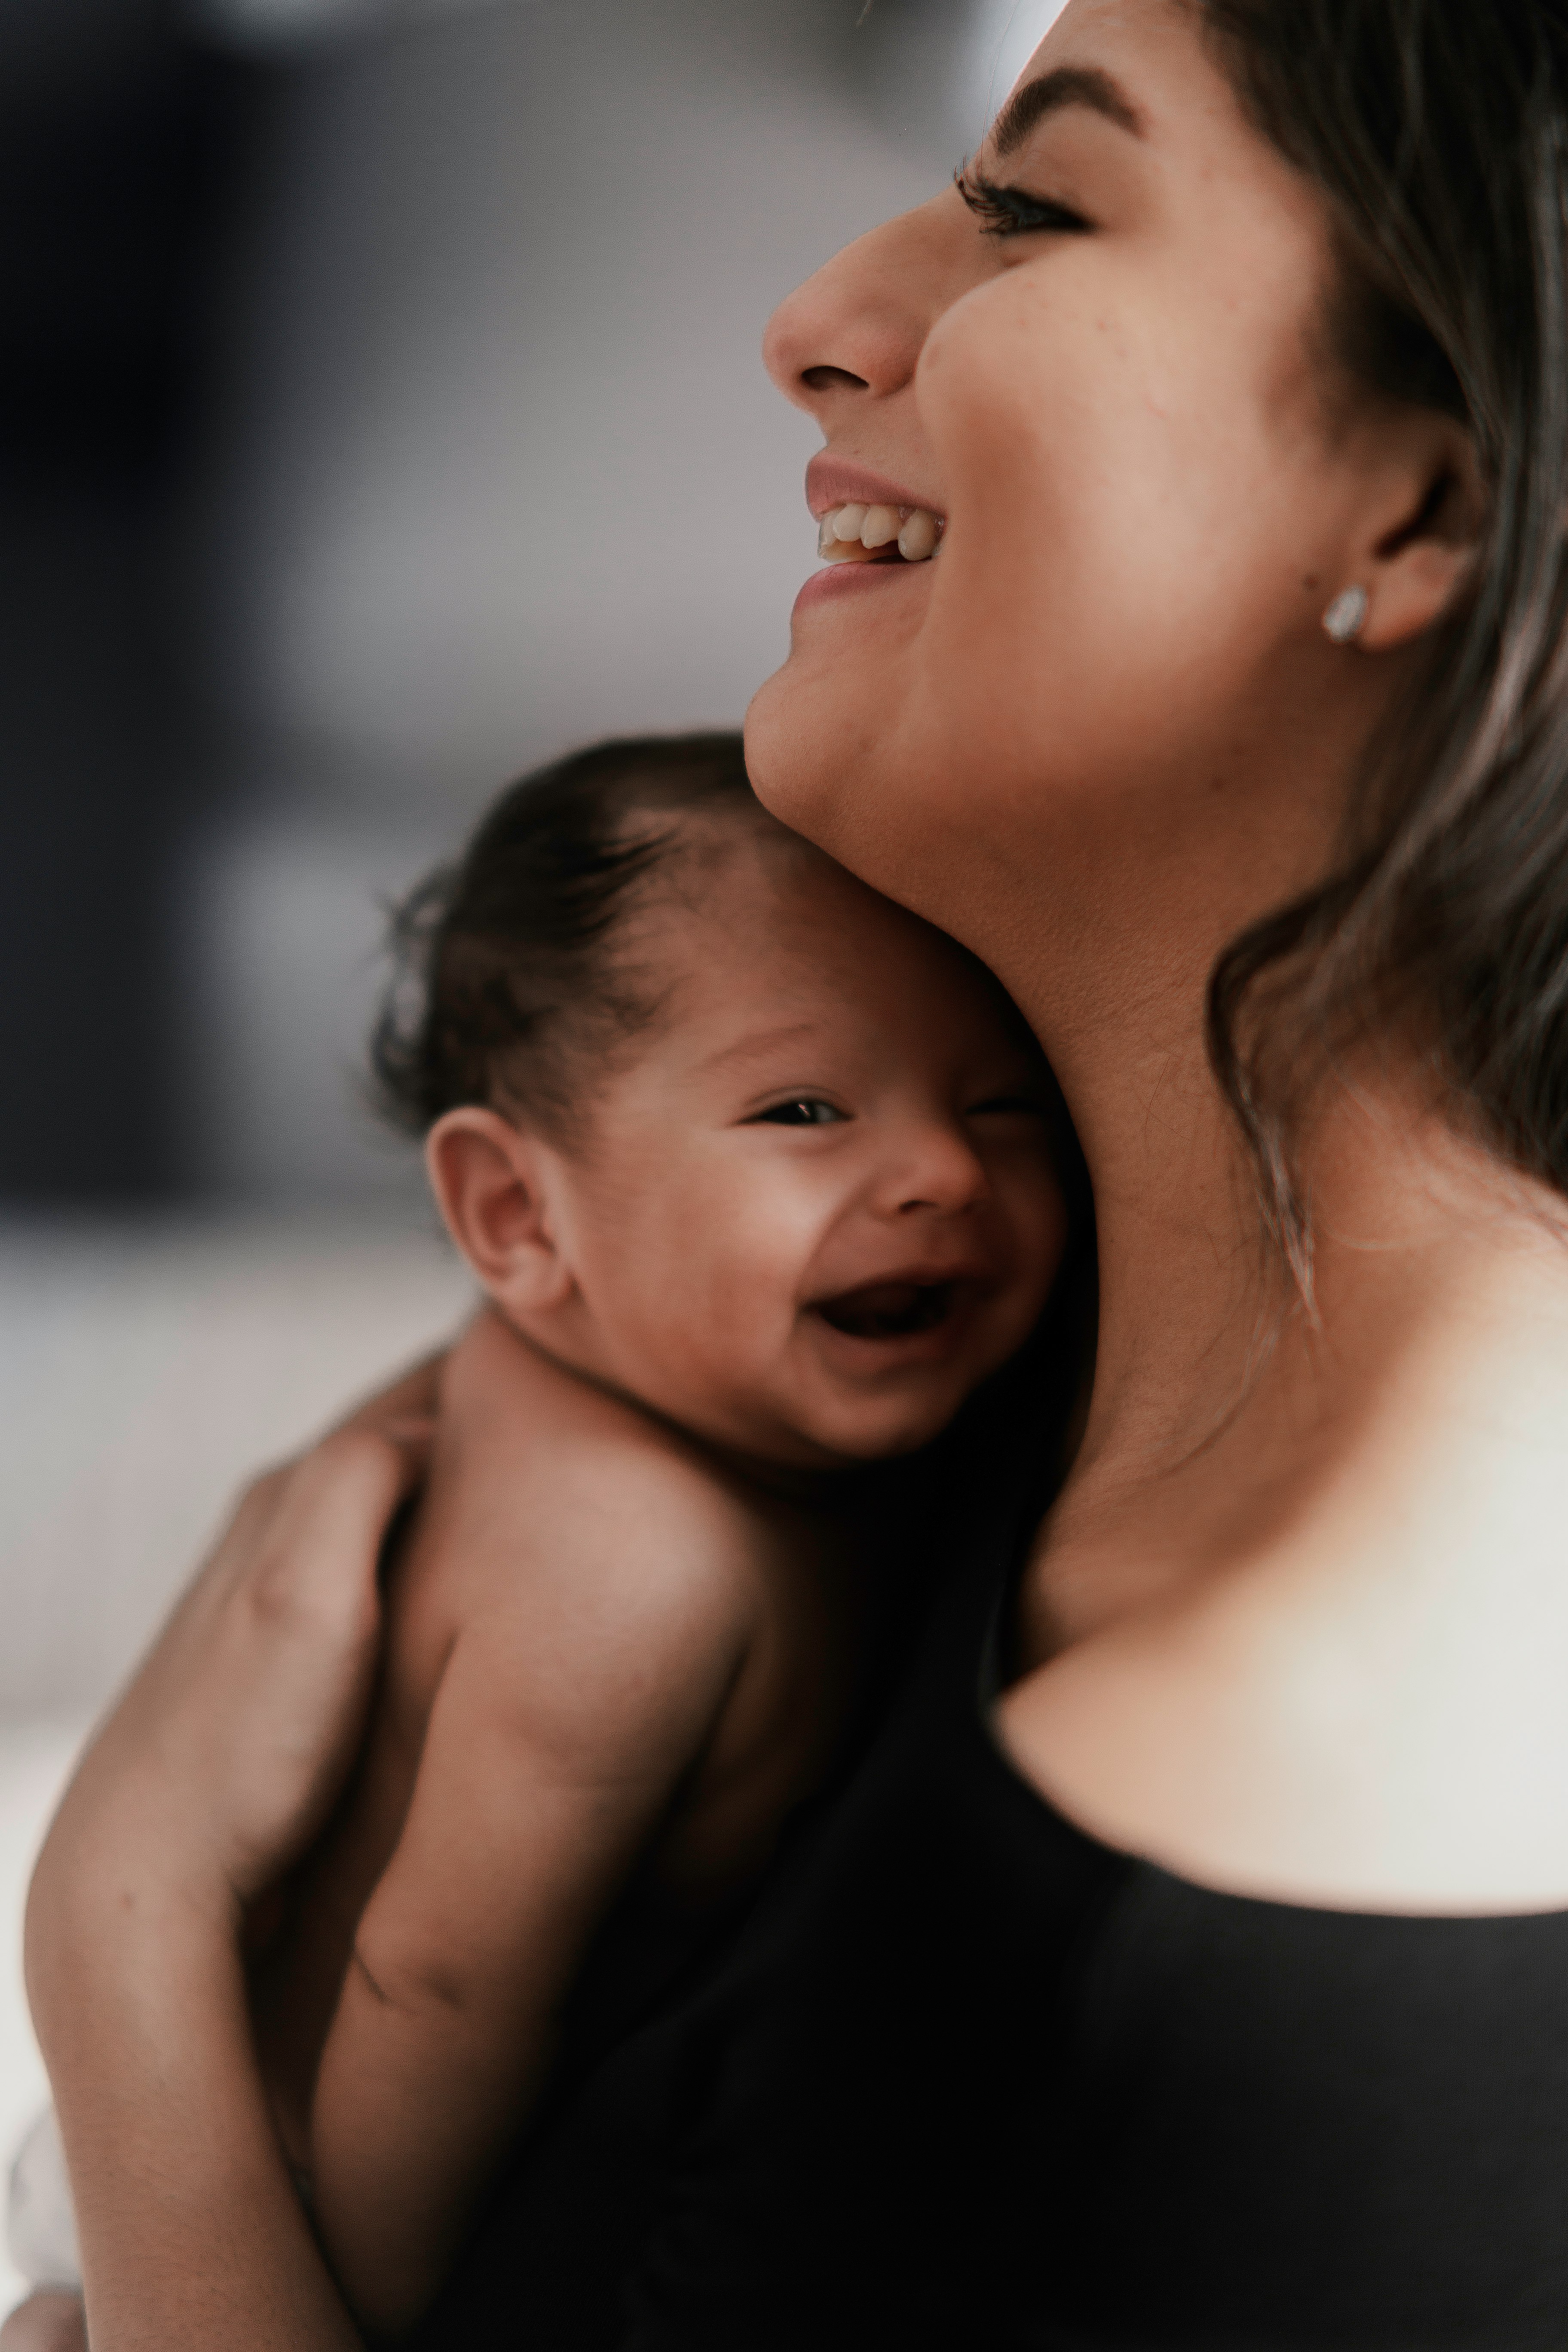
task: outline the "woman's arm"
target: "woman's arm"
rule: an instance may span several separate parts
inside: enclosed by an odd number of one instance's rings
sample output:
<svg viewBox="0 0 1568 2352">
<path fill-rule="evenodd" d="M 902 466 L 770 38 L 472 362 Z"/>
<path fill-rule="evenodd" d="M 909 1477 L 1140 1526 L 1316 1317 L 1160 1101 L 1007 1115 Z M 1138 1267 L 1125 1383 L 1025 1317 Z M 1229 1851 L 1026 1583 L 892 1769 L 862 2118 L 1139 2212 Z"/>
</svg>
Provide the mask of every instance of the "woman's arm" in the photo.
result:
<svg viewBox="0 0 1568 2352">
<path fill-rule="evenodd" d="M 419 1471 L 434 1375 L 424 1369 L 384 1394 L 296 1464 L 257 1483 L 125 1695 L 89 1746 L 52 1827 L 33 1881 L 26 1927 L 27 1989 L 55 2095 L 75 2193 L 93 2352 L 349 2352 L 358 2338 L 314 2244 L 274 2133 L 250 2035 L 240 1948 L 244 1908 L 295 1860 L 324 1822 L 362 1731 L 377 1647 L 376 1560 L 392 1515 Z"/>
<path fill-rule="evenodd" d="M 73 1951 L 56 1975 L 40 2030 L 54 2082 L 73 2183 L 93 2352 L 224 2346 L 226 2352 L 288 2347 L 291 2352 L 351 2352 L 359 2340 L 318 2253 L 283 2161 L 256 2069 L 239 1963 L 231 1939 L 181 1896 L 147 1892 L 114 1905 L 88 1902 L 56 1913 Z"/>
</svg>

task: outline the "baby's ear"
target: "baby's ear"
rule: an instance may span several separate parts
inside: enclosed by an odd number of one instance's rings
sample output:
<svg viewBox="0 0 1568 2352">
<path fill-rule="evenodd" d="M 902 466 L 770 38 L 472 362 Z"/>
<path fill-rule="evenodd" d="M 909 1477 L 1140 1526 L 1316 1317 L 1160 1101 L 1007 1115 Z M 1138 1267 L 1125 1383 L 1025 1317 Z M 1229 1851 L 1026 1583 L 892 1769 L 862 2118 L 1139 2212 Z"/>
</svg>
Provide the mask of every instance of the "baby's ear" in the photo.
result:
<svg viewBox="0 0 1568 2352">
<path fill-rule="evenodd" d="M 486 1290 L 502 1308 L 522 1318 L 563 1305 L 574 1286 L 573 1273 L 562 1252 L 554 1208 L 559 1158 L 541 1139 L 519 1129 L 488 1108 L 466 1105 L 446 1113 L 431 1129 L 426 1145 L 426 1166 L 434 1195 L 452 1237 Z"/>
</svg>

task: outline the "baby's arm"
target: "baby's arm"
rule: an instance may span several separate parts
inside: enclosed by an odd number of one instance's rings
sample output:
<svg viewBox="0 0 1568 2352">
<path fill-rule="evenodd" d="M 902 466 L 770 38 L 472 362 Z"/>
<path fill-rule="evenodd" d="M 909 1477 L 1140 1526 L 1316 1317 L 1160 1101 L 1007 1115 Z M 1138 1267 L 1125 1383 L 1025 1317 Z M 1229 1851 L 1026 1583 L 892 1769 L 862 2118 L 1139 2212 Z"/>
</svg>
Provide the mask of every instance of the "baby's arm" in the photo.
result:
<svg viewBox="0 0 1568 2352">
<path fill-rule="evenodd" d="M 638 1468 L 615 1517 L 622 1533 L 614 1559 L 576 1559 L 521 1607 L 464 1627 L 445 1669 L 430 1720 L 412 1807 L 398 1845 L 364 1913 L 320 2069 L 310 2126 L 316 2219 L 349 2300 L 372 2327 L 394 2334 L 415 2320 L 433 2293 L 473 2198 L 518 2120 L 549 2058 L 553 2019 L 593 1931 L 713 1728 L 743 1662 L 751 1632 L 750 1585 L 736 1529 L 720 1499 Z"/>
</svg>

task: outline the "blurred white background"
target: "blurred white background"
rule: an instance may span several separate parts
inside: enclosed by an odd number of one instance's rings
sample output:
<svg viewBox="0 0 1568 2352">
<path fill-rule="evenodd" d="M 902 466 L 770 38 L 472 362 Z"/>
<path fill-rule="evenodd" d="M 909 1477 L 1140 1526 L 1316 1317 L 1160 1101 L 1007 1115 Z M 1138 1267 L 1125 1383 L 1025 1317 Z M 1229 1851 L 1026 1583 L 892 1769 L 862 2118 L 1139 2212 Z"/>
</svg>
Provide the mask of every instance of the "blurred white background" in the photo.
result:
<svg viewBox="0 0 1568 2352">
<path fill-rule="evenodd" d="M 0 203 L 13 221 L 0 270 L 0 513 L 11 547 L 0 711 L 9 775 L 0 827 L 0 2153 L 44 2093 L 21 1998 L 16 1931 L 29 1856 L 80 1733 L 142 1645 L 244 1474 L 307 1437 L 338 1403 L 452 1328 L 468 1293 L 424 1206 L 414 1152 L 376 1129 L 358 1081 L 385 902 L 456 842 L 501 781 L 563 747 L 612 731 L 732 722 L 784 649 L 789 603 L 815 557 L 800 477 L 816 436 L 768 387 L 756 354 L 767 312 L 792 286 L 865 227 L 930 194 L 973 143 L 1055 10 L 1049 0 L 11 0 L 0 22 Z"/>
</svg>

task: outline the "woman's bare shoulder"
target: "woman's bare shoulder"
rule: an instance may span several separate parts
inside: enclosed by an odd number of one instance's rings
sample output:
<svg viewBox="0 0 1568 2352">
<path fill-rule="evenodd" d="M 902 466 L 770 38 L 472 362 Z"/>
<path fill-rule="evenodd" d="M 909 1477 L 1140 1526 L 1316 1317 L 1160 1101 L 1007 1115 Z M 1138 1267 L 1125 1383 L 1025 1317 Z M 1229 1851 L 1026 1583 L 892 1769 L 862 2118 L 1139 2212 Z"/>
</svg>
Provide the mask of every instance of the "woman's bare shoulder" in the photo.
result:
<svg viewBox="0 0 1568 2352">
<path fill-rule="evenodd" d="M 1568 1647 L 1529 1622 L 1484 1624 L 1463 1580 L 1376 1584 L 1372 1573 L 1320 1588 L 1284 1562 L 1218 1580 L 1199 1595 L 1168 1599 L 1097 1632 L 1024 1675 L 997 1702 L 994 1729 L 1006 1758 L 1054 1808 L 1100 1842 L 1216 1890 L 1314 1907 L 1440 1916 L 1568 1909 L 1568 1710 L 1562 1706 Z"/>
</svg>

